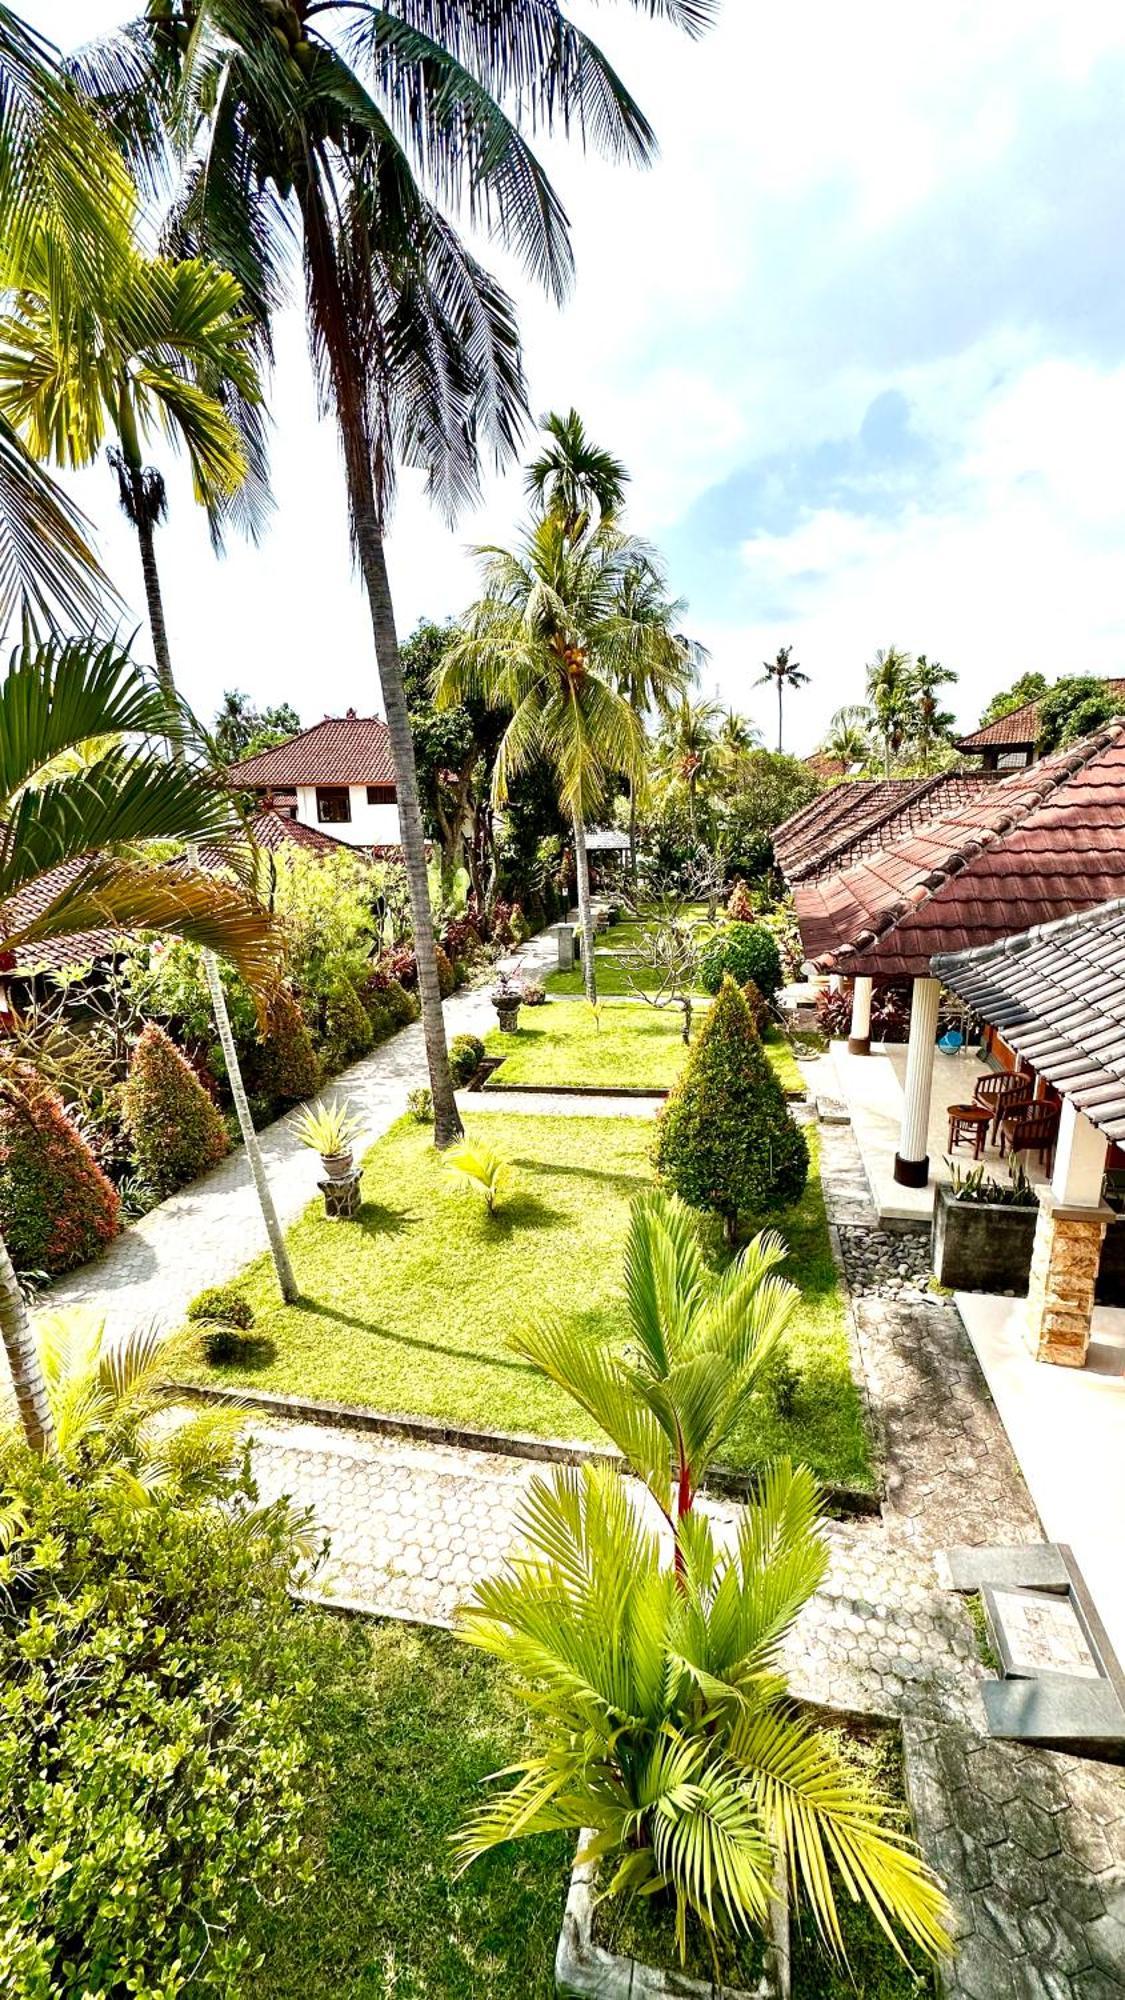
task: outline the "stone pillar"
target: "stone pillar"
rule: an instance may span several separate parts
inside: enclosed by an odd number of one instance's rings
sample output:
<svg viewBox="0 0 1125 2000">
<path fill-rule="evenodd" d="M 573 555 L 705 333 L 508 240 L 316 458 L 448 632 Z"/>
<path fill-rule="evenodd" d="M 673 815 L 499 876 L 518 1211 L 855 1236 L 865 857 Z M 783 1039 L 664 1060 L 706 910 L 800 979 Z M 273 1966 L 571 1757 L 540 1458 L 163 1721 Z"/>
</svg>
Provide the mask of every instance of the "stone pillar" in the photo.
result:
<svg viewBox="0 0 1125 2000">
<path fill-rule="evenodd" d="M 563 971 L 571 971 L 575 963 L 575 931 L 573 923 L 565 922 L 551 927 L 556 941 L 558 970 Z"/>
<path fill-rule="evenodd" d="M 904 1099 L 899 1148 L 895 1155 L 893 1177 L 898 1184 L 918 1188 L 926 1186 L 929 1176 L 928 1133 L 931 1091 L 941 981 L 934 978 L 918 977 L 913 980 L 911 1014 Z"/>
<path fill-rule="evenodd" d="M 1089 1342 L 1097 1276 L 1106 1229 L 1112 1212 L 1101 1200 L 1106 1150 L 1106 1139 L 1068 1099 L 1063 1106 L 1051 1188 L 1039 1190 L 1040 1210 L 1036 1225 L 1026 1310 L 1027 1341 L 1036 1359 L 1065 1366 L 1083 1367 Z"/>
<path fill-rule="evenodd" d="M 852 1012 L 848 1045 L 849 1053 L 857 1055 L 869 1055 L 871 1039 L 870 1030 L 873 984 L 871 977 L 858 976 L 853 981 Z"/>
</svg>

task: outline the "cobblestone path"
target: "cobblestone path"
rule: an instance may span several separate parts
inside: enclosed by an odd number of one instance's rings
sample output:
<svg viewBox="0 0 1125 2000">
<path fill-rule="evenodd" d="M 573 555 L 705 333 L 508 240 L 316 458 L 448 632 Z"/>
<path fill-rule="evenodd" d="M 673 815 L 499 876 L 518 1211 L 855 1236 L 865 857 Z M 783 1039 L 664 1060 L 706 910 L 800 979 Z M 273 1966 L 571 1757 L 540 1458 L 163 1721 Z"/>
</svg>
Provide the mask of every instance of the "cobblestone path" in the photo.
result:
<svg viewBox="0 0 1125 2000">
<path fill-rule="evenodd" d="M 304 1423 L 277 1422 L 255 1428 L 254 1466 L 263 1497 L 289 1496 L 310 1509 L 331 1543 L 328 1561 L 315 1579 L 314 1594 L 362 1610 L 434 1623 L 449 1623 L 477 1579 L 497 1570 L 513 1543 L 518 1508 L 532 1478 L 550 1469 L 518 1458 L 451 1447 L 422 1446 Z M 865 1714 L 945 1716 L 978 1725 L 980 1670 L 971 1626 L 960 1601 L 940 1589 L 930 1561 L 891 1545 L 875 1523 L 829 1523 L 830 1569 L 825 1586 L 803 1614 L 789 1642 L 786 1660 L 795 1694 L 811 1701 Z M 708 1509 L 721 1531 L 733 1538 L 738 1509 L 716 1502 Z"/>
</svg>

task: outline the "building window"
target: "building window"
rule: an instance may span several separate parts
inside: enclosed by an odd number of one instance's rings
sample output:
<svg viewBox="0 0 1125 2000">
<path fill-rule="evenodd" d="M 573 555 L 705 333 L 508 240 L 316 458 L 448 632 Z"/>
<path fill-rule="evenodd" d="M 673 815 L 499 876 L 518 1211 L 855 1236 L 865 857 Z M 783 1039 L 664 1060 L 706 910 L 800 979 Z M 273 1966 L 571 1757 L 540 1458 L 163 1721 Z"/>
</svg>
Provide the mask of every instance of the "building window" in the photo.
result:
<svg viewBox="0 0 1125 2000">
<path fill-rule="evenodd" d="M 372 806 L 391 805 L 396 804 L 396 790 L 394 784 L 373 784 L 367 786 L 366 791 L 367 803 Z"/>
<path fill-rule="evenodd" d="M 317 818 L 321 824 L 341 824 L 351 822 L 351 806 L 349 789 L 342 787 L 316 787 Z"/>
</svg>

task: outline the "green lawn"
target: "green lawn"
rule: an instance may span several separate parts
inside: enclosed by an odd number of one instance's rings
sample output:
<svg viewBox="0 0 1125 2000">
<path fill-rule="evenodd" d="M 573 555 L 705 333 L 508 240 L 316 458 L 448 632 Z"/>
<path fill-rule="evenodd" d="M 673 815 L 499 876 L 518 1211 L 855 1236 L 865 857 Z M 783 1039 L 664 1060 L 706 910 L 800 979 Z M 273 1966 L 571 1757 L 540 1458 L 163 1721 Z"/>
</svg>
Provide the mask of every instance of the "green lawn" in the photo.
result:
<svg viewBox="0 0 1125 2000">
<path fill-rule="evenodd" d="M 574 1847 L 568 1835 L 554 1835 L 506 1846 L 454 1879 L 448 1841 L 479 1797 L 483 1779 L 526 1754 L 534 1724 L 500 1668 L 444 1632 L 308 1613 L 308 1650 L 311 1683 L 309 1718 L 323 1775 L 319 1800 L 305 1832 L 313 1881 L 277 1911 L 263 1910 L 249 1941 L 264 1961 L 252 1977 L 255 2000 L 304 2000 L 327 1994 L 338 2000 L 552 2000 L 554 1955 Z M 901 2000 L 933 1992 L 930 1981 L 916 1982 L 870 1920 L 840 1896 L 852 1976 L 826 1959 L 808 1920 L 795 1926 L 793 2000 Z"/>
<path fill-rule="evenodd" d="M 362 1217 L 354 1224 L 329 1223 L 318 1196 L 289 1234 L 302 1300 L 292 1307 L 279 1304 L 271 1265 L 264 1256 L 249 1268 L 240 1286 L 256 1311 L 253 1365 L 208 1365 L 196 1334 L 185 1335 L 186 1372 L 193 1376 L 499 1429 L 593 1438 L 593 1426 L 564 1394 L 506 1348 L 510 1332 L 548 1311 L 574 1319 L 592 1339 L 620 1339 L 622 1327 L 622 1253 L 630 1200 L 651 1181 L 652 1122 L 628 1118 L 514 1116 L 497 1107 L 469 1114 L 469 1135 L 484 1136 L 515 1165 L 516 1187 L 494 1219 L 474 1196 L 460 1191 L 433 1151 L 429 1129 L 404 1120 L 375 1145 L 365 1160 Z M 765 1390 L 750 1399 L 730 1457 L 744 1467 L 783 1449 L 804 1460 L 826 1481 L 870 1485 L 872 1477 L 859 1400 L 849 1369 L 843 1308 L 835 1278 L 819 1186 L 814 1176 L 800 1206 L 777 1220 L 792 1250 L 788 1269 L 804 1296 L 787 1341 L 797 1381 L 792 1414 L 782 1415 L 776 1395 Z"/>
<path fill-rule="evenodd" d="M 486 1038 L 487 1054 L 504 1058 L 492 1081 L 504 1085 L 532 1084 L 540 1086 L 668 1089 L 677 1079 L 689 1052 L 682 1039 L 682 1013 L 671 1009 L 657 1010 L 640 1001 L 608 1000 L 596 1019 L 585 1000 L 552 999 L 545 1007 L 521 1009 L 519 1030 L 513 1037 L 494 1028 Z M 769 1029 L 766 1038 L 768 1056 L 784 1088 L 794 1093 L 803 1090 L 802 1074 L 782 1033 Z M 711 1000 L 698 1001 L 693 1018 L 693 1043 Z"/>
<path fill-rule="evenodd" d="M 597 935 L 595 958 L 596 981 L 600 998 L 625 997 L 637 990 L 653 991 L 659 983 L 658 974 L 640 966 L 629 966 L 627 958 L 622 956 L 635 946 L 643 930 L 643 924 L 630 919 L 611 926 Z M 584 991 L 582 972 L 579 965 L 569 972 L 555 972 L 546 977 L 545 984 L 549 993 L 567 996 L 582 995 Z M 700 905 L 690 913 L 698 916 L 704 915 L 704 906 Z"/>
</svg>

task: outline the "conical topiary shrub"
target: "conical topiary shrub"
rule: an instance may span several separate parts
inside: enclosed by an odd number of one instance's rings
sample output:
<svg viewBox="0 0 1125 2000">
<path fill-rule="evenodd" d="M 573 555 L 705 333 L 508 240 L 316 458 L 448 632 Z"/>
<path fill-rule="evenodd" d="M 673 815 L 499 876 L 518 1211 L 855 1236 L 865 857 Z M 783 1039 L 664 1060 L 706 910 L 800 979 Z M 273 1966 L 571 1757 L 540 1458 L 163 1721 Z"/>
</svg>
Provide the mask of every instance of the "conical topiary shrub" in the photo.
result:
<svg viewBox="0 0 1125 2000">
<path fill-rule="evenodd" d="M 697 1042 L 659 1120 L 656 1159 L 662 1178 L 691 1206 L 721 1215 L 729 1241 L 734 1238 L 740 1215 L 761 1215 L 793 1204 L 804 1191 L 808 1170 L 808 1146 L 804 1135 L 793 1119 L 755 1027 L 745 997 L 728 974 L 700 1030 Z"/>
<path fill-rule="evenodd" d="M 59 1273 L 90 1260 L 113 1238 L 118 1228 L 119 1196 L 54 1093 L 45 1089 L 33 1070 L 7 1076 L 0 1100 L 0 1229 L 17 1270 Z"/>
<path fill-rule="evenodd" d="M 221 1115 L 185 1060 L 163 1029 L 151 1022 L 146 1025 L 135 1048 L 123 1094 L 123 1112 L 137 1164 L 143 1175 L 163 1196 L 171 1193 L 215 1166 L 230 1149 L 230 1139 Z"/>
<path fill-rule="evenodd" d="M 252 1052 L 246 1067 L 249 1085 L 257 1094 L 277 1104 L 292 1104 L 316 1095 L 321 1083 L 321 1068 L 299 1004 L 290 990 L 282 985 L 274 994 L 269 1005 L 266 1032 Z"/>
</svg>

